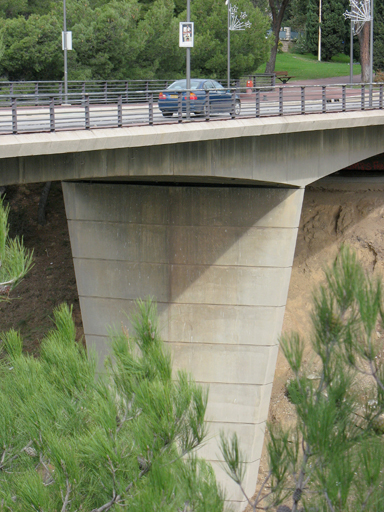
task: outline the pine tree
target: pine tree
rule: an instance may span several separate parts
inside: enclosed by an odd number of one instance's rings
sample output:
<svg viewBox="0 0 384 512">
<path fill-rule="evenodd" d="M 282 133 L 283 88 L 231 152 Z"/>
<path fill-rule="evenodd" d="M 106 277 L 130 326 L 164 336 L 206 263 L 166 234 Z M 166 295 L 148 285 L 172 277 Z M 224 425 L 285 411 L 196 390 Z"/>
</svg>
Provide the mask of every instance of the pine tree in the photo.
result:
<svg viewBox="0 0 384 512">
<path fill-rule="evenodd" d="M 334 0 L 323 0 L 322 19 L 322 42 L 321 46 L 322 52 L 322 59 L 328 61 L 335 55 L 343 51 L 343 45 L 346 35 L 346 23 L 343 15 L 345 9 L 342 1 Z"/>
<path fill-rule="evenodd" d="M 376 2 L 374 10 L 374 40 L 373 51 L 374 69 L 377 73 L 377 70 L 384 71 L 384 4 L 381 2 Z"/>
<path fill-rule="evenodd" d="M 317 0 L 309 0 L 308 2 L 306 24 L 306 32 L 305 30 L 306 38 L 306 42 L 307 50 L 317 56 L 318 48 L 318 41 L 319 25 L 318 21 L 319 17 L 318 10 L 319 6 Z"/>
<path fill-rule="evenodd" d="M 32 253 L 24 248 L 22 240 L 21 241 L 17 238 L 11 240 L 8 235 L 9 233 L 8 221 L 9 213 L 9 207 L 4 207 L 3 201 L 0 197 L 0 300 L 7 299 L 12 290 L 23 278 L 32 266 Z"/>
<path fill-rule="evenodd" d="M 135 320 L 135 333 L 132 337 L 126 332 L 112 334 L 113 357 L 108 360 L 105 374 L 97 374 L 95 357 L 89 354 L 75 340 L 75 330 L 70 308 L 64 305 L 54 312 L 56 327 L 43 341 L 39 360 L 22 354 L 22 343 L 17 331 L 0 334 L 3 357 L 0 366 L 0 510 L 18 512 L 29 510 L 73 512 L 80 510 L 98 512 L 131 510 L 218 512 L 223 510 L 223 501 L 217 488 L 213 468 L 192 453 L 206 438 L 204 418 L 208 394 L 183 371 L 172 377 L 171 359 L 158 334 L 154 303 L 138 302 L 138 314 Z"/>
<path fill-rule="evenodd" d="M 326 270 L 326 285 L 321 287 L 315 295 L 312 316 L 313 330 L 310 342 L 318 363 L 319 370 L 315 380 L 303 363 L 304 342 L 296 333 L 282 338 L 281 347 L 294 376 L 287 388 L 288 394 L 295 407 L 297 420 L 295 428 L 285 429 L 278 425 L 269 425 L 268 453 L 270 470 L 257 498 L 249 501 L 254 510 L 277 508 L 278 512 L 295 512 L 302 510 L 317 512 L 381 512 L 384 508 L 384 366 L 383 362 L 384 300 L 381 280 L 373 279 L 365 274 L 354 253 L 344 246 L 331 269 Z M 222 436 L 222 450 L 228 474 L 241 486 L 245 469 L 236 436 L 229 440 Z"/>
</svg>

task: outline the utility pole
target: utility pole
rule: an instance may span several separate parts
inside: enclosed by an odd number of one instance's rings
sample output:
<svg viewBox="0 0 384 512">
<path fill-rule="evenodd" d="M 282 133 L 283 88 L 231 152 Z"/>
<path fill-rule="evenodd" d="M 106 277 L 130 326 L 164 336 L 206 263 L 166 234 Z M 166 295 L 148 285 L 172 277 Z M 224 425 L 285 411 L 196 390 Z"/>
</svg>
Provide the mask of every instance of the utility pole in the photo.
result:
<svg viewBox="0 0 384 512">
<path fill-rule="evenodd" d="M 66 15 L 66 0 L 63 0 L 63 35 L 64 57 L 64 90 L 65 102 L 67 105 L 68 101 L 68 87 L 67 66 L 67 36 Z"/>
<path fill-rule="evenodd" d="M 186 50 L 186 90 L 190 90 L 191 85 L 190 66 L 190 47 L 187 47 Z M 191 20 L 190 19 L 190 0 L 187 0 L 187 20 L 188 24 Z"/>
<path fill-rule="evenodd" d="M 322 35 L 321 31 L 322 13 L 322 0 L 319 0 L 319 22 L 318 41 L 318 61 L 321 61 L 321 39 Z"/>
</svg>

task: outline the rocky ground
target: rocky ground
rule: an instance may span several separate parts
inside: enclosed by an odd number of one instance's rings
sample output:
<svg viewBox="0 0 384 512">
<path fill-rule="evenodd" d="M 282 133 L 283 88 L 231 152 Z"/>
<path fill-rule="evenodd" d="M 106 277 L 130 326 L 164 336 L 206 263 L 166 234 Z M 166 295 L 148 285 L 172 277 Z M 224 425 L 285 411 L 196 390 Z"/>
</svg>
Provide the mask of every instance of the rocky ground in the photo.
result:
<svg viewBox="0 0 384 512">
<path fill-rule="evenodd" d="M 384 180 L 379 176 L 371 175 L 363 177 L 352 177 L 346 181 L 337 176 L 323 180 L 306 190 L 291 280 L 283 330 L 287 331 L 296 330 L 306 338 L 310 330 L 311 291 L 324 280 L 323 267 L 332 262 L 341 244 L 347 243 L 355 250 L 367 271 L 384 275 Z M 37 225 L 37 208 L 43 184 L 13 187 L 7 187 L 6 200 L 11 206 L 11 235 L 23 236 L 26 247 L 34 250 L 34 267 L 25 279 L 13 293 L 11 302 L 0 302 L 0 331 L 13 327 L 21 331 L 26 351 L 38 355 L 40 340 L 52 326 L 53 309 L 62 302 L 72 303 L 78 339 L 82 339 L 83 332 L 60 182 L 54 183 L 50 192 L 46 212 L 47 224 L 43 227 Z M 280 353 L 278 360 L 269 415 L 270 421 L 290 423 L 294 420 L 293 409 L 285 394 L 285 384 L 290 375 L 286 362 Z M 259 470 L 261 478 L 267 473 L 265 453 Z M 309 348 L 306 353 L 306 364 L 315 366 Z"/>
</svg>

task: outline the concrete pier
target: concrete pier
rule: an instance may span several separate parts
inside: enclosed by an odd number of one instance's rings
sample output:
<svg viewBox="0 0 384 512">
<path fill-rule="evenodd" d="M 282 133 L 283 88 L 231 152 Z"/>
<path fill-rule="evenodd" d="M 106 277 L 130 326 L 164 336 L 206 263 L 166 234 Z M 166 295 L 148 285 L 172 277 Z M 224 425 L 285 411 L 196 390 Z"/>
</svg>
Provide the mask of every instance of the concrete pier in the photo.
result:
<svg viewBox="0 0 384 512">
<path fill-rule="evenodd" d="M 244 505 L 244 498 L 237 486 L 228 479 L 218 464 L 220 458 L 217 443 L 219 430 L 238 432 L 248 465 L 245 489 L 251 496 L 255 487 L 265 428 L 278 348 L 278 341 L 284 314 L 304 189 L 254 187 L 151 185 L 134 185 L 126 183 L 106 183 L 66 182 L 63 187 L 77 282 L 87 345 L 102 354 L 108 353 L 107 326 L 129 325 L 126 314 L 132 312 L 136 298 L 154 297 L 158 304 L 161 333 L 172 352 L 175 370 L 182 368 L 189 370 L 197 381 L 210 389 L 207 417 L 210 429 L 210 440 L 199 453 L 213 463 L 219 480 L 225 487 L 230 500 L 239 511 Z"/>
</svg>

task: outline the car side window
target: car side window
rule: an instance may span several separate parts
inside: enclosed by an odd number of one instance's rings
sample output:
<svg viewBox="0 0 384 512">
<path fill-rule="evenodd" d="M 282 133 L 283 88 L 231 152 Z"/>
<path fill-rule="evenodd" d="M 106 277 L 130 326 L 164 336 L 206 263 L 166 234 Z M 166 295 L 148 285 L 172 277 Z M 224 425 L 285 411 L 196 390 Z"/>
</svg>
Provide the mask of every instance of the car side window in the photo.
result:
<svg viewBox="0 0 384 512">
<path fill-rule="evenodd" d="M 213 89 L 215 88 L 213 83 L 211 82 L 213 81 L 208 81 L 204 83 L 204 89 L 206 90 Z"/>
</svg>

